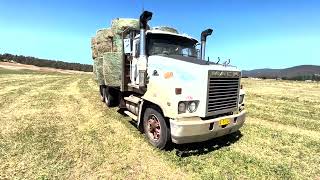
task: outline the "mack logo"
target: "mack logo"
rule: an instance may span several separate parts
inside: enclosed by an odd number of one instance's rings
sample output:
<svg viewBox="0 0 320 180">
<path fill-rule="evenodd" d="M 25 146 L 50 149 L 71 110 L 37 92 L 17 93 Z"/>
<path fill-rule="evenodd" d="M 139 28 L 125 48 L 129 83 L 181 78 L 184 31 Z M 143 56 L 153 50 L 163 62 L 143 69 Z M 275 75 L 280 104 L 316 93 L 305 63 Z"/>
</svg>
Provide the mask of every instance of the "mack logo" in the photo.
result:
<svg viewBox="0 0 320 180">
<path fill-rule="evenodd" d="M 209 76 L 214 77 L 240 77 L 240 72 L 228 71 L 209 71 Z"/>
</svg>

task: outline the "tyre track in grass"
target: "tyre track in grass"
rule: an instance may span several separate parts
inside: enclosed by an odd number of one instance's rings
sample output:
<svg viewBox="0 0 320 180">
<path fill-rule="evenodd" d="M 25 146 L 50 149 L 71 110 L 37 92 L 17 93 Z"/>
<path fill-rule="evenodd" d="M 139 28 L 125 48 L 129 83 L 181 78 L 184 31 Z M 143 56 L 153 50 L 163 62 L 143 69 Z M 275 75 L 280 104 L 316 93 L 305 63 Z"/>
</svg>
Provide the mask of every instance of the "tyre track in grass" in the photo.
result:
<svg viewBox="0 0 320 180">
<path fill-rule="evenodd" d="M 228 136 L 201 143 L 197 143 L 190 145 L 185 145 L 184 148 L 179 148 L 174 152 L 170 152 L 166 153 L 169 160 L 185 167 L 185 170 L 199 173 L 199 177 L 206 179 L 220 178 L 241 179 L 247 178 L 254 179 L 274 178 L 285 179 L 316 179 L 320 173 L 319 167 L 320 161 L 320 153 L 319 126 L 308 127 L 308 124 L 295 127 L 294 123 L 300 122 L 298 118 L 293 121 L 287 121 L 292 114 L 282 112 L 273 114 L 273 119 L 266 118 L 276 111 L 280 107 L 291 109 L 295 114 L 295 109 L 289 107 L 302 107 L 297 110 L 307 111 L 311 112 L 307 114 L 300 114 L 300 117 L 304 118 L 305 122 L 315 122 L 307 120 L 317 116 L 318 110 L 312 111 L 312 106 L 300 106 L 306 101 L 318 102 L 319 98 L 314 99 L 314 94 L 303 90 L 302 94 L 296 93 L 283 98 L 282 86 L 274 86 L 274 91 L 271 91 L 272 98 L 279 97 L 278 99 L 270 99 L 270 91 L 261 88 L 260 83 L 254 84 L 250 84 L 255 81 L 247 81 L 244 87 L 248 89 L 246 99 L 246 109 L 249 111 L 247 120 L 244 126 L 241 130 L 242 136 L 239 141 L 233 142 Z M 296 96 L 300 97 L 300 101 L 291 100 Z M 287 82 L 289 88 L 296 88 L 296 86 L 291 87 Z M 176 153 L 180 154 L 181 157 L 176 157 Z M 252 108 L 251 104 L 258 104 Z M 272 119 L 278 120 L 273 123 Z M 317 87 L 311 90 L 316 91 Z M 301 92 L 297 88 L 296 92 Z M 268 104 L 269 109 L 265 109 Z M 289 98 L 291 103 L 287 102 Z M 298 88 L 304 88 L 303 86 Z"/>
<path fill-rule="evenodd" d="M 28 103 L 30 102 L 29 97 L 37 96 L 38 95 L 44 92 L 55 91 L 56 91 L 57 87 L 62 86 L 67 82 L 71 81 L 72 79 L 72 77 L 62 77 L 58 79 L 52 79 L 35 83 L 31 87 L 27 87 L 22 90 L 24 92 L 20 93 L 21 88 L 18 92 L 14 93 L 17 95 L 13 98 L 18 102 L 14 102 L 13 104 L 9 104 L 7 108 L 6 107 L 7 110 L 14 109 L 17 107 L 23 107 L 23 105 Z"/>
<path fill-rule="evenodd" d="M 15 93 L 16 90 L 23 90 L 23 88 L 27 88 L 27 90 L 31 90 L 33 86 L 34 87 L 37 87 L 37 85 L 48 81 L 49 80 L 58 80 L 64 78 L 62 77 L 49 77 L 35 78 L 30 77 L 25 79 L 21 82 L 16 83 L 18 84 L 9 83 L 11 82 L 4 84 L 5 85 L 1 86 L 0 93 L 1 96 L 5 96 L 8 93 Z"/>
<path fill-rule="evenodd" d="M 109 177 L 135 179 L 146 178 L 171 178 L 175 179 L 179 178 L 188 178 L 185 173 L 178 167 L 171 163 L 166 162 L 160 152 L 150 147 L 138 130 L 129 123 L 129 118 L 123 116 L 116 112 L 117 108 L 106 108 L 104 104 L 99 101 L 97 84 L 90 77 L 79 80 L 76 88 L 71 88 L 70 92 L 78 99 L 82 107 L 79 109 L 79 113 L 87 120 L 78 124 L 78 132 L 81 136 L 73 136 L 76 138 L 71 142 L 79 142 L 78 137 L 86 137 L 81 144 L 77 143 L 73 144 L 69 144 L 68 149 L 78 155 L 80 160 L 75 167 L 73 178 L 86 177 L 97 177 L 97 173 L 89 171 L 88 169 L 98 171 L 102 178 L 111 178 Z M 83 161 L 92 162 L 83 167 Z M 91 156 L 86 155 L 91 153 Z"/>
<path fill-rule="evenodd" d="M 0 109 L 1 114 L 6 116 L 5 121 L 1 121 L 1 132 L 0 137 L 1 141 L 0 146 L 2 147 L 0 152 L 1 166 L 1 178 L 20 177 L 34 179 L 43 177 L 48 172 L 55 173 L 59 171 L 59 168 L 66 168 L 71 163 L 67 160 L 59 163 L 60 159 L 55 154 L 55 152 L 59 152 L 62 145 L 57 136 L 60 127 L 54 124 L 62 118 L 55 115 L 54 108 L 52 105 L 52 99 L 60 97 L 49 96 L 46 91 L 52 87 L 54 87 L 58 84 L 63 84 L 73 79 L 65 79 L 62 76 L 61 79 L 47 79 L 47 81 L 37 83 L 32 85 L 31 89 L 23 94 L 19 94 L 17 100 L 11 103 L 6 108 Z M 49 164 L 52 165 L 48 168 L 45 166 Z M 60 170 L 63 175 L 64 170 Z M 38 101 L 42 99 L 43 101 Z"/>
<path fill-rule="evenodd" d="M 0 177 L 5 178 L 21 177 L 30 179 L 41 178 L 52 178 L 56 177 L 63 178 L 79 179 L 106 178 L 155 178 L 188 179 L 186 174 L 173 164 L 166 162 L 162 157 L 161 152 L 152 148 L 138 131 L 130 125 L 127 118 L 123 117 L 117 113 L 115 108 L 109 109 L 105 108 L 99 100 L 98 94 L 91 76 L 74 76 L 65 80 L 48 84 L 22 96 L 18 104 L 10 107 L 15 109 L 14 113 L 8 114 L 6 119 L 11 124 L 5 129 L 11 129 L 6 131 L 1 131 L 0 138 L 0 147 L 4 150 L 0 152 Z"/>
<path fill-rule="evenodd" d="M 62 150 L 63 143 L 68 143 L 68 139 L 62 135 L 66 135 L 64 132 L 71 123 L 67 125 L 63 123 L 66 118 L 77 119 L 71 114 L 76 114 L 72 112 L 69 114 L 63 113 L 59 114 L 59 112 L 63 112 L 63 110 L 57 109 L 57 105 L 64 104 L 63 108 L 67 109 L 66 107 L 74 105 L 75 104 L 68 104 L 69 100 L 68 96 L 64 96 L 62 89 L 76 80 L 73 76 L 64 76 L 65 78 L 45 85 L 37 88 L 26 95 L 20 100 L 26 102 L 16 106 L 16 113 L 18 113 L 15 117 L 11 117 L 11 119 L 21 121 L 18 126 L 16 133 L 11 132 L 11 137 L 22 137 L 21 140 L 15 140 L 20 142 L 20 148 L 16 148 L 20 151 L 24 151 L 28 148 L 27 158 L 21 157 L 11 158 L 11 161 L 15 162 L 11 169 L 22 177 L 26 177 L 25 174 L 21 174 L 23 171 L 23 166 L 19 166 L 18 162 L 22 160 L 23 164 L 28 164 L 29 170 L 27 172 L 29 179 L 51 177 L 63 177 L 70 173 L 66 170 L 72 165 L 73 160 L 69 154 Z"/>
<path fill-rule="evenodd" d="M 34 80 L 30 78 L 30 79 L 26 81 L 30 82 L 21 86 L 16 87 L 13 89 L 5 91 L 1 91 L 0 102 L 1 100 L 0 108 L 5 107 L 5 110 L 11 109 L 7 107 L 13 104 L 16 106 L 20 105 L 22 103 L 19 103 L 15 102 L 18 101 L 25 96 L 28 96 L 33 93 L 37 93 L 41 90 L 45 90 L 46 88 L 50 88 L 50 85 L 54 84 L 58 84 L 61 81 L 66 81 L 65 77 L 62 77 L 58 78 L 54 78 L 52 79 L 50 78 L 39 81 L 32 81 Z"/>
<path fill-rule="evenodd" d="M 45 83 L 52 83 L 57 81 L 60 79 L 48 79 L 43 81 L 31 82 L 31 81 L 27 84 L 24 85 L 19 88 L 13 88 L 16 90 L 13 90 L 5 92 L 3 91 L 0 97 L 0 109 L 3 108 L 4 110 L 8 110 L 8 106 L 14 105 L 17 103 L 18 99 L 36 89 L 37 89 L 37 86 L 41 86 Z M 61 78 L 60 80 L 62 80 Z"/>
<path fill-rule="evenodd" d="M 256 81 L 244 80 L 243 82 L 247 94 L 245 99 L 246 107 L 249 111 L 248 116 L 257 119 L 262 119 L 271 122 L 275 122 L 287 126 L 291 126 L 300 129 L 315 131 L 320 130 L 320 124 L 318 120 L 320 115 L 320 93 L 315 93 L 320 91 L 320 83 L 291 82 L 266 80 L 267 81 Z"/>
<path fill-rule="evenodd" d="M 294 134 L 284 131 L 273 128 L 267 128 L 263 126 L 258 125 L 254 125 L 249 123 L 244 129 L 246 134 L 242 139 L 241 143 L 237 144 L 234 150 L 256 158 L 261 160 L 264 162 L 273 162 L 270 164 L 274 164 L 282 166 L 286 166 L 293 176 L 291 176 L 299 179 L 303 178 L 308 175 L 311 177 L 316 177 L 316 175 L 320 173 L 319 169 L 316 168 L 320 162 L 320 141 L 310 137 L 299 134 Z"/>
<path fill-rule="evenodd" d="M 272 177 L 282 179 L 304 179 L 307 177 L 311 179 L 316 178 L 320 172 L 318 166 L 320 162 L 320 140 L 311 139 L 307 136 L 293 135 L 285 132 L 250 124 L 246 124 L 241 130 L 242 137 L 238 141 L 227 143 L 231 139 L 230 136 L 223 137 L 202 143 L 198 143 L 184 146 L 186 148 L 181 148 L 183 154 L 179 157 L 175 156 L 177 152 L 166 152 L 167 159 L 178 164 L 185 168 L 185 171 L 190 171 L 199 174 L 199 177 L 206 179 L 218 178 L 243 179 L 262 179 Z"/>
<path fill-rule="evenodd" d="M 19 77 L 13 76 L 8 76 L 5 78 L 1 78 L 0 81 L 0 90 L 2 91 L 7 86 L 11 87 L 12 86 L 22 85 L 29 82 L 30 78 L 31 79 L 34 81 L 42 80 L 48 78 L 52 78 L 56 77 L 57 78 L 61 78 L 61 75 L 16 75 Z"/>
<path fill-rule="evenodd" d="M 30 79 L 30 87 L 25 87 L 16 91 L 5 94 L 4 99 L 1 99 L 1 103 L 0 106 L 4 108 L 0 108 L 1 119 L 11 119 L 8 117 L 14 117 L 14 119 L 23 119 L 31 115 L 36 114 L 43 111 L 42 109 L 38 108 L 32 108 L 31 106 L 36 103 L 35 107 L 36 107 L 37 100 L 33 100 L 43 92 L 55 85 L 64 82 L 68 81 L 70 80 L 62 77 L 59 79 L 48 79 L 44 81 L 41 81 L 33 83 Z M 18 131 L 20 127 L 10 127 L 11 121 L 6 120 L 0 122 L 0 129 L 2 129 L 2 132 L 6 132 L 8 130 L 14 130 Z M 50 105 L 50 102 L 48 98 L 42 105 L 43 106 Z M 19 124 L 23 126 L 29 125 L 25 122 L 25 124 Z M 34 120 L 29 119 L 31 123 Z"/>
<path fill-rule="evenodd" d="M 15 102 L 7 103 L 9 109 L 0 108 L 0 113 L 5 114 L 6 118 L 1 118 L 0 124 L 6 122 L 6 125 L 0 125 L 0 179 L 4 178 L 51 179 L 57 178 L 66 179 L 125 179 L 158 179 L 162 178 L 171 179 L 186 179 L 190 178 L 199 179 L 263 179 L 267 178 L 288 179 L 316 179 L 320 173 L 318 167 L 320 158 L 318 129 L 310 130 L 303 128 L 299 128 L 280 122 L 274 122 L 261 118 L 256 117 L 250 112 L 245 126 L 241 129 L 242 137 L 237 140 L 231 135 L 211 141 L 200 144 L 185 145 L 185 148 L 177 147 L 170 151 L 160 151 L 149 145 L 147 141 L 130 122 L 130 118 L 123 116 L 117 112 L 117 108 L 107 108 L 100 100 L 98 93 L 98 87 L 90 75 L 64 76 L 57 81 L 50 79 L 45 85 L 37 84 L 17 98 Z M 251 92 L 259 91 L 259 83 L 255 91 L 253 86 L 249 86 Z M 252 95 L 248 100 L 255 104 L 256 97 Z M 178 151 L 185 151 L 186 156 L 177 156 Z M 16 97 L 16 94 L 9 94 L 9 98 Z M 270 106 L 277 106 L 277 104 L 270 104 Z M 255 84 L 249 80 L 247 83 Z M 310 115 L 305 115 L 306 119 Z M 291 84 L 285 83 L 286 86 Z M 247 109 L 251 111 L 255 109 Z"/>
<path fill-rule="evenodd" d="M 315 130 L 310 130 L 299 128 L 293 127 L 295 126 L 286 125 L 276 122 L 274 122 L 262 119 L 251 117 L 249 116 L 247 119 L 246 124 L 250 124 L 264 127 L 269 129 L 273 129 L 279 131 L 283 131 L 289 134 L 302 135 L 300 136 L 310 137 L 310 138 L 315 140 L 320 141 L 320 132 Z"/>
<path fill-rule="evenodd" d="M 310 140 L 310 137 L 300 133 L 292 135 L 292 132 L 279 130 L 276 129 L 248 123 L 242 130 L 244 136 L 237 142 L 229 146 L 224 147 L 200 156 L 194 156 L 183 158 L 176 157 L 175 150 L 171 152 L 160 152 L 165 155 L 164 157 L 167 161 L 175 163 L 179 167 L 185 172 L 198 174 L 200 178 L 224 178 L 228 177 L 233 178 L 265 178 L 271 176 L 271 177 L 286 178 L 304 178 L 308 176 L 311 178 L 315 178 L 319 172 L 316 167 L 320 162 L 317 160 L 319 156 L 319 140 L 313 136 Z M 208 146 L 203 149 L 210 149 Z"/>
<path fill-rule="evenodd" d="M 34 76 L 25 77 L 25 79 L 21 80 L 11 81 L 11 80 L 3 86 L 1 86 L 0 94 L 3 95 L 4 95 L 9 92 L 10 94 L 10 91 L 20 90 L 23 88 L 28 88 L 28 90 L 33 88 L 33 87 L 37 88 L 39 84 L 46 82 L 50 79 L 49 83 L 52 80 L 56 80 L 63 79 L 63 77 L 57 76 L 40 76 L 32 75 Z M 3 82 L 1 81 L 0 81 L 1 83 Z M 9 83 L 12 82 L 14 83 Z"/>
</svg>

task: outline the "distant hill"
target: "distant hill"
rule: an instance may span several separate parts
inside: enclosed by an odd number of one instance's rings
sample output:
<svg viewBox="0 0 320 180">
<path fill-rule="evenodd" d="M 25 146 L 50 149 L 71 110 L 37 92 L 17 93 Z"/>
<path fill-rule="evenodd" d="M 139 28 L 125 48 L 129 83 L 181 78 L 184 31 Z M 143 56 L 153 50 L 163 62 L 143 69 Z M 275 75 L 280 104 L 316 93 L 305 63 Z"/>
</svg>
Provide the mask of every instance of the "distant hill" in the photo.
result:
<svg viewBox="0 0 320 180">
<path fill-rule="evenodd" d="M 93 67 L 92 65 L 76 63 L 71 63 L 62 61 L 43 59 L 37 58 L 29 56 L 15 55 L 10 54 L 6 53 L 7 54 L 0 54 L 0 61 L 2 61 L 7 62 L 5 61 L 12 62 L 10 61 L 16 62 L 22 64 L 32 65 L 40 67 L 47 67 L 59 69 L 69 70 L 82 71 L 87 72 L 91 72 L 93 71 Z"/>
<path fill-rule="evenodd" d="M 261 69 L 257 69 L 246 71 L 247 70 L 242 71 L 242 76 L 245 77 L 267 78 L 280 78 L 284 79 L 301 80 L 305 80 L 309 79 L 312 80 L 316 80 L 320 79 L 320 66 L 312 65 L 299 65 L 301 66 L 296 66 L 288 68 L 282 69 L 267 69 L 269 68 Z"/>
</svg>

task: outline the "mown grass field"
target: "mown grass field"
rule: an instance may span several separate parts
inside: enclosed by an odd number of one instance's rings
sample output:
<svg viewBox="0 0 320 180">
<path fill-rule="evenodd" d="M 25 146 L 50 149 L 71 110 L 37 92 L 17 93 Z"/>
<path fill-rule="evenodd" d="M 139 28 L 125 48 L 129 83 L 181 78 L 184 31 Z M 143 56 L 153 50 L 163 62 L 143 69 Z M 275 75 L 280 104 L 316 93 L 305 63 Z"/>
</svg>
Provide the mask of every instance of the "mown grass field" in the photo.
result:
<svg viewBox="0 0 320 180">
<path fill-rule="evenodd" d="M 18 71 L 0 69 L 0 179 L 8 178 L 27 179 L 70 179 L 123 178 L 132 179 L 147 178 L 158 179 L 162 178 L 171 179 L 307 179 L 320 179 L 320 83 L 312 83 L 266 80 L 262 81 L 244 79 L 243 83 L 247 93 L 246 100 L 246 107 L 249 113 L 246 123 L 241 132 L 207 142 L 188 145 L 175 146 L 169 151 L 160 151 L 151 147 L 131 122 L 129 117 L 125 117 L 117 112 L 117 108 L 108 109 L 99 99 L 97 86 L 91 75 L 84 75 L 78 74 L 72 75 Z"/>
</svg>

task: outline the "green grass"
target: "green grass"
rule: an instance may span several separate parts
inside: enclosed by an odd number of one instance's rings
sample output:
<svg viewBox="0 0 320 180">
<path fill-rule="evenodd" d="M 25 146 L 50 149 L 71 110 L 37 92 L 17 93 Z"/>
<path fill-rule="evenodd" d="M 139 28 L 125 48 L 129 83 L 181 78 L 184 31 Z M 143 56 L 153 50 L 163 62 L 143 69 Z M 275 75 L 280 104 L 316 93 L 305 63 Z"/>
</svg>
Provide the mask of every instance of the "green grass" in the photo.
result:
<svg viewBox="0 0 320 180">
<path fill-rule="evenodd" d="M 0 70 L 0 178 L 37 179 L 96 179 L 100 178 L 131 179 L 253 179 L 320 179 L 320 165 L 320 84 L 314 83 L 265 80 L 261 81 L 245 79 L 243 83 L 247 93 L 246 99 L 246 107 L 248 111 L 248 117 L 245 125 L 240 132 L 207 142 L 175 146 L 170 151 L 160 151 L 149 145 L 143 135 L 139 133 L 128 117 L 124 116 L 117 112 L 117 108 L 108 109 L 99 99 L 98 88 L 91 75 L 80 74 L 70 75 L 55 73 L 51 74 L 32 72 Z"/>
<path fill-rule="evenodd" d="M 0 66 L 0 75 L 3 76 L 1 75 L 14 74 L 34 74 L 36 75 L 41 74 L 45 74 L 58 75 L 62 73 L 52 72 L 46 72 L 36 71 L 27 69 L 19 70 L 11 69 L 1 68 Z"/>
</svg>

